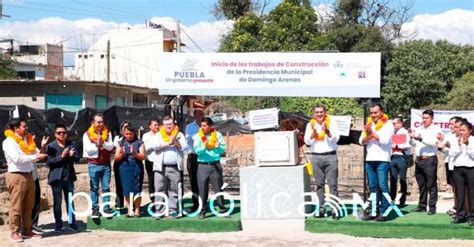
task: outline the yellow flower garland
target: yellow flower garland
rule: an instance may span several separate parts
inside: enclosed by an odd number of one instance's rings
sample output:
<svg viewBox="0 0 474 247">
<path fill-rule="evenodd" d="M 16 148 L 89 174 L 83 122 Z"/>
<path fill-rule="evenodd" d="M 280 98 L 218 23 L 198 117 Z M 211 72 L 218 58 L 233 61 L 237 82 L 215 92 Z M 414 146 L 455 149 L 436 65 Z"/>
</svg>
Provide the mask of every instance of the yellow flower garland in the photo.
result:
<svg viewBox="0 0 474 247">
<path fill-rule="evenodd" d="M 210 139 L 208 140 L 202 129 L 203 128 L 200 128 L 198 133 L 201 140 L 205 145 L 208 149 L 210 149 L 214 148 L 217 140 L 217 135 L 215 130 L 213 129 L 211 129 L 210 135 Z"/>
<path fill-rule="evenodd" d="M 178 126 L 175 126 L 173 130 L 172 131 L 171 135 L 169 135 L 167 134 L 165 129 L 164 127 L 160 127 L 159 131 L 162 137 L 165 142 L 169 142 L 171 137 L 172 136 L 176 136 L 178 134 L 179 130 Z"/>
<path fill-rule="evenodd" d="M 93 140 L 98 138 L 98 135 L 93 125 L 91 125 L 87 132 L 90 140 L 93 141 Z M 101 138 L 104 142 L 107 141 L 108 137 L 108 129 L 104 126 L 101 134 Z"/>
<path fill-rule="evenodd" d="M 27 134 L 26 137 L 26 141 L 21 137 L 15 134 L 12 130 L 8 129 L 4 131 L 4 135 L 7 137 L 9 137 L 13 138 L 20 148 L 25 154 L 31 154 L 35 152 L 36 152 L 36 145 L 33 137 L 31 134 Z"/>
<path fill-rule="evenodd" d="M 320 135 L 314 127 L 315 122 L 316 124 L 316 118 L 315 120 L 314 118 L 310 120 L 310 125 L 312 129 L 315 134 L 314 140 L 315 139 L 319 141 L 324 140 L 325 136 L 326 136 L 326 132 L 323 131 Z M 330 120 L 329 115 L 326 115 L 325 121 L 326 123 L 326 127 L 329 128 L 330 124 Z"/>
<path fill-rule="evenodd" d="M 385 123 L 389 120 L 389 118 L 387 114 L 384 114 L 382 118 L 378 120 L 375 126 L 375 130 L 377 131 L 381 129 Z M 370 116 L 367 121 L 368 122 L 366 123 L 371 125 L 373 122 L 372 118 Z M 367 135 L 367 134 L 365 130 L 363 132 L 364 139 Z"/>
</svg>

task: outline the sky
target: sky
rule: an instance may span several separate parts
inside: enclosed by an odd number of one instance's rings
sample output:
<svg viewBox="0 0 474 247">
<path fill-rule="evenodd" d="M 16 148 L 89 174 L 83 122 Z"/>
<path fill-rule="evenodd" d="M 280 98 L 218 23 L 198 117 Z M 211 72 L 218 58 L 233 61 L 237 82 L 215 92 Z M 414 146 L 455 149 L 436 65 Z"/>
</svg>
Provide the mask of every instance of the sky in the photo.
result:
<svg viewBox="0 0 474 247">
<path fill-rule="evenodd" d="M 220 38 L 232 28 L 232 21 L 218 20 L 211 13 L 215 0 L 3 0 L 3 15 L 10 15 L 0 19 L 0 39 L 7 38 L 13 38 L 20 44 L 64 43 L 67 64 L 74 64 L 67 54 L 74 51 L 87 49 L 105 33 L 111 29 L 143 28 L 147 19 L 171 29 L 176 29 L 176 21 L 179 20 L 184 31 L 183 40 L 187 45 L 186 52 L 214 52 L 218 47 Z M 474 45 L 474 0 L 394 0 L 388 2 L 393 3 L 412 1 L 411 18 L 404 26 L 404 31 L 414 34 L 409 38 L 416 38 L 436 40 L 445 39 L 456 44 L 467 44 Z M 331 5 L 335 0 L 312 0 L 315 10 Z M 266 10 L 270 10 L 281 1 L 272 0 Z"/>
</svg>

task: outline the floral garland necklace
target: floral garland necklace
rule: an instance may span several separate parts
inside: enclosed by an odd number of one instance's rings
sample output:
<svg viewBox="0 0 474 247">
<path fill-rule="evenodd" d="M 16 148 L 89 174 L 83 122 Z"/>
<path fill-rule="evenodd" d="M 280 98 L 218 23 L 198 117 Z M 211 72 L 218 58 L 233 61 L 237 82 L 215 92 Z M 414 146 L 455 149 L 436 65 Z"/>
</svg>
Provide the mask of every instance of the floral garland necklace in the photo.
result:
<svg viewBox="0 0 474 247">
<path fill-rule="evenodd" d="M 95 129 L 93 125 L 91 125 L 87 132 L 90 140 L 94 140 L 98 138 L 99 136 Z M 108 139 L 108 135 L 109 131 L 108 131 L 107 127 L 104 126 L 101 133 L 101 138 L 104 142 Z"/>
<path fill-rule="evenodd" d="M 319 141 L 324 140 L 325 136 L 326 138 L 326 133 L 327 132 L 323 131 L 320 133 L 318 133 L 314 126 L 315 123 L 317 122 L 316 119 L 312 118 L 310 121 L 310 125 L 312 129 L 313 133 L 315 133 L 315 135 L 314 139 L 318 140 Z M 326 115 L 325 122 L 326 122 L 326 126 L 329 127 L 330 125 L 330 120 L 329 115 Z"/>
<path fill-rule="evenodd" d="M 178 126 L 175 126 L 171 133 L 171 135 L 169 135 L 167 134 L 165 129 L 164 127 L 160 127 L 159 131 L 162 137 L 162 138 L 165 142 L 169 142 L 171 137 L 172 136 L 176 136 L 178 134 L 179 130 Z"/>
<path fill-rule="evenodd" d="M 210 149 L 214 148 L 217 140 L 217 135 L 215 130 L 213 129 L 211 129 L 210 133 L 210 137 L 208 141 L 208 139 L 204 133 L 202 129 L 203 128 L 200 128 L 198 133 L 201 140 L 205 145 L 208 149 Z"/>
<path fill-rule="evenodd" d="M 383 117 L 379 119 L 376 123 L 375 128 L 376 131 L 380 130 L 383 126 L 389 119 L 388 115 L 387 114 L 383 114 Z M 373 120 L 370 116 L 367 121 L 367 124 L 371 125 L 373 122 Z M 367 134 L 365 130 L 363 132 L 364 137 L 368 135 Z"/>
<path fill-rule="evenodd" d="M 4 135 L 7 137 L 9 137 L 13 138 L 20 148 L 25 154 L 31 154 L 35 152 L 36 152 L 36 145 L 34 139 L 34 137 L 30 134 L 28 133 L 26 136 L 26 141 L 21 137 L 15 134 L 12 130 L 8 129 L 4 131 Z"/>
</svg>

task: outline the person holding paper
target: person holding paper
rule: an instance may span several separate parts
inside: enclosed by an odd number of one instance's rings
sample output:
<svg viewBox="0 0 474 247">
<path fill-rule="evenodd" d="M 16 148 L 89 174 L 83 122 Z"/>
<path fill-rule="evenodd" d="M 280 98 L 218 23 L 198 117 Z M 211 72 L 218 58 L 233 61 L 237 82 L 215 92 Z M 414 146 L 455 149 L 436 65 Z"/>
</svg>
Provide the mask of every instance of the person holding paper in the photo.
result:
<svg viewBox="0 0 474 247">
<path fill-rule="evenodd" d="M 340 136 L 335 121 L 333 121 L 327 113 L 326 106 L 322 105 L 318 105 L 314 107 L 314 112 L 313 117 L 306 127 L 304 138 L 305 144 L 310 145 L 311 155 L 311 161 L 313 169 L 313 173 L 317 184 L 316 190 L 318 197 L 320 207 L 318 217 L 324 217 L 325 213 L 325 209 L 324 205 L 325 199 L 324 191 L 326 178 L 328 183 L 331 195 L 338 196 L 338 173 L 337 144 Z M 333 219 L 338 219 L 337 212 L 332 212 Z"/>
<path fill-rule="evenodd" d="M 399 206 L 401 207 L 405 206 L 407 190 L 407 174 L 408 162 L 411 156 L 411 146 L 409 143 L 410 137 L 408 133 L 408 130 L 403 127 L 403 119 L 400 117 L 394 117 L 392 121 L 394 128 L 394 134 L 392 137 L 392 153 L 390 167 L 390 195 L 392 200 L 395 200 L 397 195 L 397 184 L 400 179 L 400 190 L 401 196 L 399 202 Z"/>
<path fill-rule="evenodd" d="M 437 170 L 438 160 L 436 155 L 438 148 L 438 137 L 442 132 L 440 128 L 433 123 L 434 113 L 432 110 L 425 110 L 422 114 L 422 126 L 414 130 L 410 131 L 411 143 L 415 148 L 416 159 L 415 166 L 415 175 L 419 188 L 420 193 L 418 205 L 416 208 L 412 209 L 412 212 L 426 212 L 428 206 L 428 215 L 432 215 L 436 214 L 436 206 L 438 198 L 437 175 Z M 429 203 L 428 200 L 428 191 L 429 193 Z"/>
<path fill-rule="evenodd" d="M 378 211 L 378 215 L 375 219 L 375 221 L 382 222 L 387 221 L 387 215 L 383 215 L 389 206 L 389 202 L 384 194 L 389 194 L 388 181 L 388 172 L 390 165 L 390 159 L 392 151 L 392 136 L 394 132 L 394 127 L 389 118 L 384 112 L 384 108 L 379 104 L 375 104 L 370 107 L 370 116 L 359 140 L 360 145 L 367 145 L 366 168 L 369 183 L 370 193 L 376 195 L 377 204 L 380 204 L 380 208 Z M 362 220 L 373 220 L 374 218 L 366 215 Z"/>
</svg>

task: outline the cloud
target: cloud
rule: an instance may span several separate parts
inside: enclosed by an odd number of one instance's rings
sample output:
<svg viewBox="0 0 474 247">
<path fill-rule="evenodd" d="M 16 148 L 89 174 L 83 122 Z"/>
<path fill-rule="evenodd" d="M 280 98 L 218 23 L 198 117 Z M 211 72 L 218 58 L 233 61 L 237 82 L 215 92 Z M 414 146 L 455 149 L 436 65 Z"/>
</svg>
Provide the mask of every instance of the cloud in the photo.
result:
<svg viewBox="0 0 474 247">
<path fill-rule="evenodd" d="M 426 39 L 435 41 L 438 40 L 447 40 L 455 44 L 467 44 L 474 45 L 474 11 L 459 9 L 454 9 L 438 14 L 420 14 L 415 16 L 411 22 L 405 23 L 402 29 L 403 33 L 409 35 L 411 39 Z"/>
<path fill-rule="evenodd" d="M 58 17 L 48 17 L 33 21 L 6 21 L 0 24 L 0 39 L 7 38 L 11 38 L 15 40 L 15 45 L 32 44 L 44 44 L 48 43 L 64 45 L 65 61 L 65 65 L 70 65 L 74 64 L 74 53 L 86 50 L 106 33 L 111 30 L 133 28 L 146 28 L 144 23 L 138 24 L 120 23 L 91 18 L 76 20 L 69 20 Z M 182 40 L 187 46 L 182 50 L 186 52 L 200 52 L 196 45 L 193 44 L 189 38 L 190 36 L 198 46 L 206 52 L 213 52 L 217 51 L 220 39 L 225 34 L 232 28 L 233 22 L 229 21 L 217 21 L 213 22 L 201 22 L 188 26 L 180 24 L 184 31 L 182 34 Z M 170 30 L 176 30 L 176 21 L 170 17 L 154 17 L 150 19 L 153 23 L 161 24 Z M 0 43 L 0 47 L 4 49 L 9 47 L 9 43 Z"/>
</svg>

